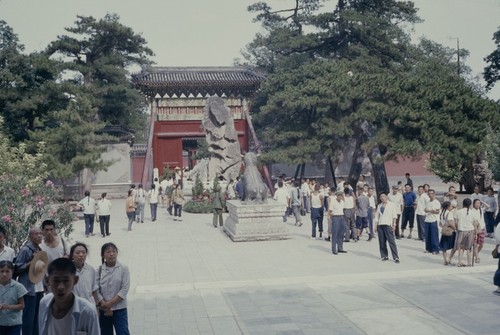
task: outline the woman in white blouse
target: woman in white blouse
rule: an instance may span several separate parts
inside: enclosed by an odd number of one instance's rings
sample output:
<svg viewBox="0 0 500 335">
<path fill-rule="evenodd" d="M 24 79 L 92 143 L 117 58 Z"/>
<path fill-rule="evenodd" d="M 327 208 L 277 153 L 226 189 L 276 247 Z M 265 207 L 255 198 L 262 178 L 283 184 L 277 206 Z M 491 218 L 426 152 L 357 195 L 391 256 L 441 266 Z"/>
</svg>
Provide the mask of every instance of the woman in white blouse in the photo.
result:
<svg viewBox="0 0 500 335">
<path fill-rule="evenodd" d="M 471 250 L 473 245 L 474 239 L 474 228 L 473 223 L 475 215 L 470 207 L 472 202 L 469 198 L 463 199 L 463 208 L 457 211 L 456 215 L 458 235 L 455 243 L 455 247 L 458 251 L 458 267 L 471 266 Z M 464 251 L 468 252 L 467 253 L 467 265 L 461 262 Z"/>
<path fill-rule="evenodd" d="M 86 263 L 88 252 L 88 248 L 86 244 L 78 242 L 70 248 L 70 252 L 69 257 L 74 263 L 77 269 L 77 275 L 79 279 L 77 283 L 73 288 L 73 292 L 75 295 L 85 299 L 92 303 L 94 306 L 96 303 L 96 297 L 97 285 L 96 280 L 95 269 L 91 266 Z"/>
</svg>

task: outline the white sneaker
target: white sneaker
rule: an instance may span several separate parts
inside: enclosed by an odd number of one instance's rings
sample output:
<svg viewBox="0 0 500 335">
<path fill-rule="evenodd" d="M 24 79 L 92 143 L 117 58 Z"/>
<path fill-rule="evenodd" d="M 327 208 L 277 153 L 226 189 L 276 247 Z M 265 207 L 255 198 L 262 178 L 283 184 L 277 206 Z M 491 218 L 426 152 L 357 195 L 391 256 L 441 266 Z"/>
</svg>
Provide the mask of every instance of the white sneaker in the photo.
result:
<svg viewBox="0 0 500 335">
<path fill-rule="evenodd" d="M 182 218 L 178 218 L 178 221 L 183 221 L 183 219 Z"/>
<path fill-rule="evenodd" d="M 173 220 L 176 221 L 177 221 L 177 217 L 174 217 Z"/>
</svg>

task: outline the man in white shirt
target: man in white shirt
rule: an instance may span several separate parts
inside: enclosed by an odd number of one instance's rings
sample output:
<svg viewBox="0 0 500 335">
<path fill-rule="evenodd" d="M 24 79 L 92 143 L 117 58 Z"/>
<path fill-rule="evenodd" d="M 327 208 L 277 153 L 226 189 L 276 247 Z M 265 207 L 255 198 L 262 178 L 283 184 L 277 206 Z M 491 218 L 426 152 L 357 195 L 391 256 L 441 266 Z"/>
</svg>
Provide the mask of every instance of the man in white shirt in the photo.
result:
<svg viewBox="0 0 500 335">
<path fill-rule="evenodd" d="M 309 184 L 309 179 L 302 179 L 301 190 L 302 195 L 303 199 L 303 208 L 307 214 L 310 210 L 309 197 L 311 190 Z"/>
<path fill-rule="evenodd" d="M 403 207 L 403 199 L 402 195 L 399 191 L 399 187 L 397 186 L 393 186 L 392 188 L 393 192 L 387 196 L 389 201 L 392 202 L 395 206 L 395 208 L 397 215 L 396 223 L 395 228 L 395 235 L 396 239 L 400 239 L 401 238 L 399 229 L 399 225 Z"/>
<path fill-rule="evenodd" d="M 369 200 L 368 217 L 369 237 L 367 241 L 371 241 L 374 237 L 374 228 L 373 221 L 374 215 L 376 211 L 376 202 L 373 188 L 369 187 L 367 191 L 367 195 Z"/>
<path fill-rule="evenodd" d="M 285 188 L 283 184 L 283 180 L 279 180 L 277 184 L 278 186 L 273 198 L 275 200 L 279 203 L 285 206 L 285 212 L 283 216 L 283 222 L 287 222 L 287 218 L 289 199 L 289 191 Z"/>
<path fill-rule="evenodd" d="M 473 192 L 470 197 L 470 198 L 473 204 L 474 200 L 479 199 L 482 203 L 483 199 L 483 194 L 480 193 L 480 189 L 479 186 L 476 185 L 474 188 Z"/>
<path fill-rule="evenodd" d="M 388 253 L 387 244 L 388 242 L 395 263 L 400 263 L 397 248 L 394 237 L 394 230 L 396 226 L 398 213 L 397 209 L 397 205 L 389 201 L 387 195 L 381 192 L 380 199 L 381 202 L 377 208 L 375 219 L 376 228 L 378 235 L 380 252 L 382 261 L 388 261 Z"/>
<path fill-rule="evenodd" d="M 425 231 L 425 242 L 426 252 L 435 254 L 439 254 L 439 241 L 438 224 L 439 216 L 441 209 L 441 205 L 439 201 L 435 198 L 435 192 L 433 189 L 429 189 L 428 193 L 429 201 L 426 202 L 424 211 L 425 213 L 424 227 Z"/>
<path fill-rule="evenodd" d="M 85 232 L 85 236 L 89 238 L 89 235 L 94 236 L 93 230 L 96 210 L 96 204 L 94 199 L 90 195 L 90 191 L 85 191 L 85 197 L 77 204 L 82 208 L 84 212 Z"/>
<path fill-rule="evenodd" d="M 0 225 L 0 261 L 3 260 L 11 261 L 12 262 L 15 256 L 15 253 L 13 249 L 5 245 L 4 243 L 7 233 L 4 227 Z"/>
<path fill-rule="evenodd" d="M 330 199 L 329 203 L 328 212 L 331 219 L 332 227 L 331 229 L 332 233 L 331 239 L 332 245 L 332 252 L 335 256 L 339 253 L 348 253 L 343 249 L 344 235 L 344 207 L 343 192 L 338 190 L 335 194 L 335 199 Z"/>
<path fill-rule="evenodd" d="M 355 200 L 349 187 L 345 187 L 343 191 L 344 195 L 344 216 L 345 234 L 345 238 L 344 242 L 348 242 L 352 239 L 357 242 L 356 236 L 357 236 L 356 232 L 355 219 Z"/>
<path fill-rule="evenodd" d="M 137 205 L 136 210 L 136 221 L 142 223 L 144 223 L 144 210 L 146 201 L 146 197 L 148 196 L 147 192 L 143 189 L 143 185 L 139 183 L 138 188 L 136 194 L 136 201 Z"/>
<path fill-rule="evenodd" d="M 98 320 L 95 306 L 88 301 L 75 295 L 72 290 L 79 278 L 76 274 L 76 266 L 72 261 L 66 258 L 58 258 L 49 264 L 48 271 L 49 274 L 48 281 L 51 292 L 42 299 L 39 306 L 38 325 L 41 335 L 75 335 L 84 333 L 90 335 L 100 335 L 99 320 Z"/>
<path fill-rule="evenodd" d="M 418 186 L 418 191 L 416 213 L 418 236 L 418 240 L 424 241 L 425 239 L 424 220 L 425 222 L 425 205 L 429 200 L 429 198 L 427 194 L 424 189 L 424 186 Z"/>
<path fill-rule="evenodd" d="M 41 228 L 43 239 L 42 243 L 40 245 L 41 250 L 47 253 L 49 263 L 58 258 L 67 257 L 69 253 L 66 243 L 62 238 L 57 235 L 55 223 L 52 219 L 42 221 Z"/>
<path fill-rule="evenodd" d="M 102 193 L 101 198 L 97 203 L 98 217 L 99 219 L 101 235 L 103 238 L 110 235 L 109 229 L 110 217 L 110 213 L 112 205 L 111 201 L 110 201 L 106 198 L 107 194 L 106 192 Z"/>
<path fill-rule="evenodd" d="M 294 188 L 293 187 L 290 191 L 289 202 L 289 207 L 291 207 L 296 220 L 295 225 L 299 227 L 303 225 L 300 212 L 301 208 L 303 205 L 303 198 L 301 195 L 300 185 L 299 181 L 295 181 Z"/>
</svg>

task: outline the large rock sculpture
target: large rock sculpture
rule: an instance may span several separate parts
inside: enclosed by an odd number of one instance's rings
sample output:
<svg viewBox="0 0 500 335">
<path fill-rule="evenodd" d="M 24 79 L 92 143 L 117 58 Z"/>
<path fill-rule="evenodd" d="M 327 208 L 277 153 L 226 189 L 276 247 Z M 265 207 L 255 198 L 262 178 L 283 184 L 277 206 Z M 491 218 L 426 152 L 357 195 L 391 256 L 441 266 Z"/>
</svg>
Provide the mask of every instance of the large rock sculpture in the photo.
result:
<svg viewBox="0 0 500 335">
<path fill-rule="evenodd" d="M 206 138 L 210 155 L 208 166 L 208 179 L 213 180 L 214 178 L 222 176 L 227 180 L 236 178 L 239 173 L 241 165 L 240 146 L 237 133 L 234 124 L 234 120 L 230 109 L 226 106 L 222 98 L 214 96 L 207 99 L 207 102 L 204 111 L 204 116 L 202 121 L 202 125 L 206 133 Z"/>
</svg>

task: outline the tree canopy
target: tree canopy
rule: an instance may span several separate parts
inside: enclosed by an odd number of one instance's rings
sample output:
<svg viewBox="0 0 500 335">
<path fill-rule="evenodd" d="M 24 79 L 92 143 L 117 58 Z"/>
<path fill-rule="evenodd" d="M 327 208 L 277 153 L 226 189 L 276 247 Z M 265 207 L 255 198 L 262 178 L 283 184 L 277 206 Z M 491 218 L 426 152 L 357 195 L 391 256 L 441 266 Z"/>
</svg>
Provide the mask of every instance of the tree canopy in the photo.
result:
<svg viewBox="0 0 500 335">
<path fill-rule="evenodd" d="M 361 171 L 358 158 L 366 154 L 371 162 L 378 192 L 389 191 L 383 161 L 399 156 L 416 157 L 423 153 L 431 153 L 430 168 L 446 181 L 463 181 L 463 175 L 481 154 L 476 144 L 486 136 L 486 126 L 494 115 L 495 105 L 486 99 L 456 71 L 451 51 L 433 42 L 424 40 L 417 46 L 411 43 L 403 26 L 419 22 L 416 10 L 411 1 L 341 0 L 333 12 L 316 12 L 318 1 L 297 1 L 295 9 L 289 16 L 282 16 L 283 11 L 272 11 L 270 7 L 261 3 L 248 9 L 258 12 L 257 18 L 268 32 L 257 36 L 244 53 L 250 63 L 269 72 L 254 106 L 255 119 L 267 149 L 263 159 L 294 163 L 313 161 L 318 154 L 335 155 L 349 143 L 355 143 L 353 164 L 348 181 L 355 185 Z"/>
</svg>

